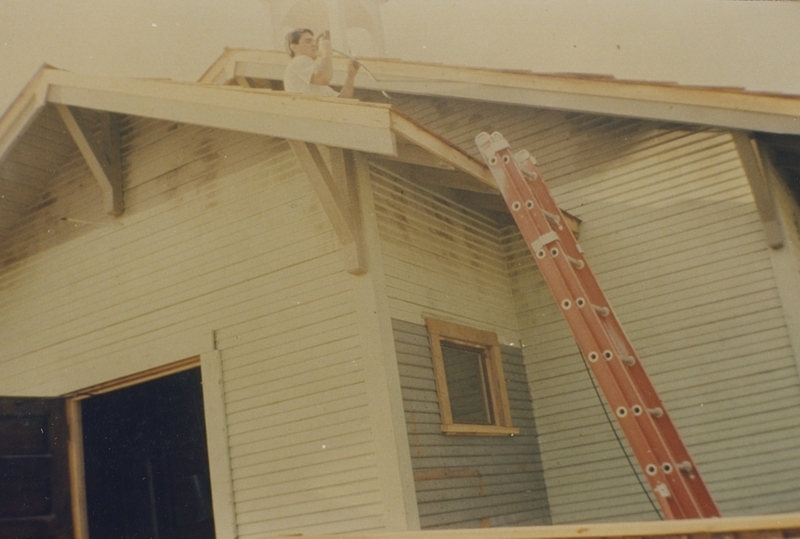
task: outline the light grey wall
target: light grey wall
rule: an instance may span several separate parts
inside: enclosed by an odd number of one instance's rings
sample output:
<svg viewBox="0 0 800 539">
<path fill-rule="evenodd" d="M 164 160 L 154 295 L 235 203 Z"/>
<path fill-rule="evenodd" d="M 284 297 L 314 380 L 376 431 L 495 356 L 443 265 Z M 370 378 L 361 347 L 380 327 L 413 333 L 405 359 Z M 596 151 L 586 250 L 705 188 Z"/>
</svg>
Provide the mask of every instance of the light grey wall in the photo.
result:
<svg viewBox="0 0 800 539">
<path fill-rule="evenodd" d="M 412 464 L 415 474 L 416 491 L 422 529 L 491 527 L 552 524 L 550 515 L 532 405 L 522 351 L 519 347 L 502 346 L 503 365 L 514 426 L 521 430 L 515 437 L 446 436 L 440 431 L 441 420 L 427 330 L 424 325 L 392 320 L 403 392 Z"/>
</svg>

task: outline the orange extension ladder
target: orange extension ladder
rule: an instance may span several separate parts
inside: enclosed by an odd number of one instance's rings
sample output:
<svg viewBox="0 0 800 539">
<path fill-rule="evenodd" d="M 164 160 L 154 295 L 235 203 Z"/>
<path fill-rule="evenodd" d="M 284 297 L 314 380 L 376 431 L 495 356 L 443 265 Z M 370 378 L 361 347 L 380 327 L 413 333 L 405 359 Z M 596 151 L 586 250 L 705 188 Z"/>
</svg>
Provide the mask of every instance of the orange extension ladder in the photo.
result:
<svg viewBox="0 0 800 539">
<path fill-rule="evenodd" d="M 618 421 L 667 519 L 683 519 L 717 517 L 721 516 L 675 427 L 588 264 L 579 245 L 564 220 L 534 160 L 526 150 L 513 156 L 508 143 L 500 133 L 480 133 L 475 140 L 538 266 L 574 335 L 578 346 Z"/>
</svg>

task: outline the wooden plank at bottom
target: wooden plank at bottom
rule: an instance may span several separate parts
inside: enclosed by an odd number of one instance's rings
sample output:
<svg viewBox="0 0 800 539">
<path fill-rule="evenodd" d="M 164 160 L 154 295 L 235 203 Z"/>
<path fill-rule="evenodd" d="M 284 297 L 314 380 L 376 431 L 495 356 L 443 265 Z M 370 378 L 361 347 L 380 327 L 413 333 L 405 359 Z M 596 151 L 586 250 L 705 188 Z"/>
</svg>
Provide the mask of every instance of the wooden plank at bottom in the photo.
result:
<svg viewBox="0 0 800 539">
<path fill-rule="evenodd" d="M 580 538 L 586 539 L 621 538 L 663 539 L 680 536 L 689 539 L 707 538 L 711 534 L 724 534 L 743 539 L 780 537 L 787 538 L 800 536 L 800 513 L 762 516 L 663 521 L 655 522 L 636 522 L 566 525 L 497 528 L 493 529 L 461 529 L 457 531 L 458 539 L 557 539 Z M 454 530 L 434 530 L 393 533 L 371 534 L 350 534 L 336 535 L 337 539 L 443 539 L 453 537 Z M 306 535 L 304 539 L 318 539 Z M 321 539 L 327 536 L 317 536 Z"/>
</svg>

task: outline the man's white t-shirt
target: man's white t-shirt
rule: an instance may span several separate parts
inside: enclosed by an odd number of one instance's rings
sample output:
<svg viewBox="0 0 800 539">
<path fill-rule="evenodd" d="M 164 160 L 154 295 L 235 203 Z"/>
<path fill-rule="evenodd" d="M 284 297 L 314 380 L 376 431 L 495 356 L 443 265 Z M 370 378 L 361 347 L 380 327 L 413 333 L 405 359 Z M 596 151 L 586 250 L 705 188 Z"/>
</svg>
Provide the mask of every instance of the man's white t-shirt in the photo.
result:
<svg viewBox="0 0 800 539">
<path fill-rule="evenodd" d="M 326 85 L 311 84 L 311 79 L 318 66 L 315 60 L 306 55 L 296 55 L 289 63 L 286 68 L 284 75 L 284 90 L 288 92 L 335 97 L 339 95 L 336 91 Z"/>
</svg>

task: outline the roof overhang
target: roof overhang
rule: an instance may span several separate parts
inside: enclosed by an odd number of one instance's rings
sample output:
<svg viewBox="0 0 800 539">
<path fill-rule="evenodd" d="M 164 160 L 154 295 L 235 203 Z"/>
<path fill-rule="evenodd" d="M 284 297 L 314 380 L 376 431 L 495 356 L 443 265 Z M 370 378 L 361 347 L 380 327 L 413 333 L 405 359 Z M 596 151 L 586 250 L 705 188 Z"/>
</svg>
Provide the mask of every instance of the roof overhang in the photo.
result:
<svg viewBox="0 0 800 539">
<path fill-rule="evenodd" d="M 32 80 L 0 119 L 0 161 L 33 121 L 39 112 L 48 104 L 144 117 L 270 136 L 365 152 L 402 160 L 405 154 L 416 154 L 429 164 L 466 174 L 485 189 L 494 189 L 495 183 L 485 166 L 443 139 L 386 105 L 345 99 L 304 96 L 269 90 L 156 80 L 118 79 L 81 75 L 44 67 Z"/>
<path fill-rule="evenodd" d="M 608 78 L 540 74 L 403 62 L 396 59 L 363 59 L 370 72 L 359 73 L 356 85 L 361 88 L 421 95 L 447 96 L 572 111 L 667 121 L 743 130 L 800 135 L 800 96 L 756 93 L 730 88 L 689 87 L 672 84 L 622 81 Z M 222 84 L 240 77 L 260 79 L 281 80 L 288 58 L 282 52 L 228 49 L 201 78 L 201 82 Z M 346 72 L 346 58 L 334 58 L 337 75 Z"/>
</svg>

